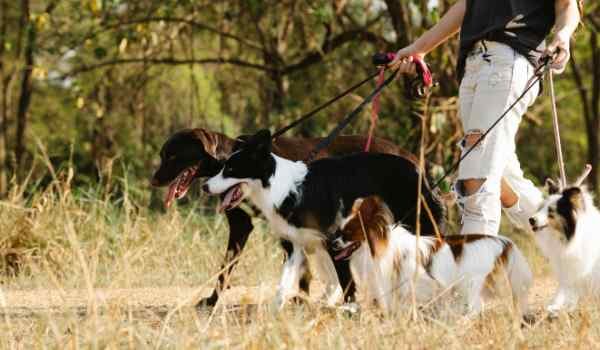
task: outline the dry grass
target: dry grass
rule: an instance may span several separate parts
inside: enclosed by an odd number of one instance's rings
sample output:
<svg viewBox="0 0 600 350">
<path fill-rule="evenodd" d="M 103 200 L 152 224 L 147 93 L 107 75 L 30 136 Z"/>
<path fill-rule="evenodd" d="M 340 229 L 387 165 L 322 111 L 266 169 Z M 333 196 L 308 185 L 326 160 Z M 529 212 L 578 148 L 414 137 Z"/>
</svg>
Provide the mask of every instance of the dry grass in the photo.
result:
<svg viewBox="0 0 600 350">
<path fill-rule="evenodd" d="M 226 225 L 221 216 L 214 216 L 198 207 L 172 210 L 165 214 L 153 213 L 144 208 L 143 190 L 128 189 L 121 198 L 101 200 L 95 192 L 72 194 L 66 185 L 57 185 L 26 200 L 16 190 L 8 200 L 0 202 L 0 254 L 5 257 L 0 277 L 0 346 L 7 349 L 100 347 L 119 348 L 380 348 L 454 349 L 475 348 L 598 348 L 600 339 L 600 313 L 595 303 L 584 303 L 581 309 L 572 315 L 522 328 L 515 320 L 508 302 L 495 302 L 480 319 L 467 319 L 445 309 L 436 314 L 421 312 L 414 318 L 404 311 L 383 319 L 374 310 L 365 310 L 357 315 L 321 308 L 315 303 L 290 306 L 278 314 L 268 307 L 281 269 L 281 251 L 260 220 L 255 221 L 259 227 L 249 243 L 231 282 L 237 286 L 259 286 L 258 290 L 233 289 L 224 302 L 212 311 L 197 313 L 191 305 L 212 286 L 225 246 Z M 552 283 L 547 282 L 545 265 L 528 237 L 512 235 L 527 254 L 539 280 L 532 295 L 535 308 L 540 310 L 551 293 Z M 256 302 L 260 304 L 233 308 L 227 305 Z"/>
</svg>

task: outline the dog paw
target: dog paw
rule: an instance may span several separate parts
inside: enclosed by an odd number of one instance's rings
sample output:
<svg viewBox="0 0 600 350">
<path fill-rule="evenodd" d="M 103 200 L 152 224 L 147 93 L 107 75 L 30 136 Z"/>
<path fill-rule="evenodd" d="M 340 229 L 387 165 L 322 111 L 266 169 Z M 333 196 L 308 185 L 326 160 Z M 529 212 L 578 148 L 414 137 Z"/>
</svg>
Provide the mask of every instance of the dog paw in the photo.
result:
<svg viewBox="0 0 600 350">
<path fill-rule="evenodd" d="M 550 320 L 553 320 L 558 318 L 561 311 L 565 311 L 564 305 L 560 304 L 550 304 L 546 309 L 547 314 L 548 314 L 547 318 Z"/>
<path fill-rule="evenodd" d="M 360 311 L 360 305 L 352 302 L 353 303 L 345 303 L 339 306 L 339 310 L 349 315 L 354 315 L 359 313 Z"/>
<path fill-rule="evenodd" d="M 330 307 L 334 307 L 339 304 L 343 301 L 343 292 L 342 288 L 338 285 L 338 286 L 332 288 L 332 290 L 329 294 L 326 301 L 326 305 Z"/>
<path fill-rule="evenodd" d="M 277 311 L 281 311 L 289 301 L 294 300 L 298 295 L 298 293 L 294 293 L 287 291 L 278 291 L 276 296 L 272 304 L 273 304 L 273 309 Z"/>
</svg>

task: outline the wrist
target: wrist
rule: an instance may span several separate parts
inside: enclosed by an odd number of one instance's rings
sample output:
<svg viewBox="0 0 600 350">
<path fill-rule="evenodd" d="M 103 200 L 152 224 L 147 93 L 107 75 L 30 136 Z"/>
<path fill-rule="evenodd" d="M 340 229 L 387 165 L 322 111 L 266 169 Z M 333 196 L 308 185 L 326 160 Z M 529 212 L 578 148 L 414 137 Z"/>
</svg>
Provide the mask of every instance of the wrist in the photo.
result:
<svg viewBox="0 0 600 350">
<path fill-rule="evenodd" d="M 569 30 L 565 29 L 560 29 L 562 30 L 558 30 L 555 35 L 555 39 L 557 39 L 567 43 L 571 40 L 570 39 L 572 33 Z"/>
<path fill-rule="evenodd" d="M 411 43 L 411 47 L 413 54 L 423 57 L 427 52 L 426 45 L 423 43 L 423 39 L 422 38 L 418 38 L 412 45 Z"/>
</svg>

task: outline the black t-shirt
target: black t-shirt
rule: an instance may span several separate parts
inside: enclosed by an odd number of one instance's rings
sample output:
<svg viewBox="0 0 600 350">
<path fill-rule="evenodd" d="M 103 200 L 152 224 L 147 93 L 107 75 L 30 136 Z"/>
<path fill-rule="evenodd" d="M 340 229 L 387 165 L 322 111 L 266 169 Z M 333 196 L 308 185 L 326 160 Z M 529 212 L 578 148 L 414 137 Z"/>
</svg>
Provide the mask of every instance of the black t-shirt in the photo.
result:
<svg viewBox="0 0 600 350">
<path fill-rule="evenodd" d="M 500 42 L 511 46 L 514 50 L 528 58 L 530 62 L 535 65 L 544 49 L 545 44 L 544 39 L 550 32 L 555 22 L 555 0 L 466 0 L 466 11 L 460 33 L 460 50 L 457 71 L 460 80 L 464 74 L 466 57 L 477 41 L 486 40 Z"/>
</svg>

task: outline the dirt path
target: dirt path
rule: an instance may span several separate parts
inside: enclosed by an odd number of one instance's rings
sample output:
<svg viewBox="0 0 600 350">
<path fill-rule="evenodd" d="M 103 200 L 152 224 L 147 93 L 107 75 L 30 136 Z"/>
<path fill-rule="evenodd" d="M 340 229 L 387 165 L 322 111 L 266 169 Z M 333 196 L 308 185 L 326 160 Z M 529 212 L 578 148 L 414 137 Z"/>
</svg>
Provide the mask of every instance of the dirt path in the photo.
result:
<svg viewBox="0 0 600 350">
<path fill-rule="evenodd" d="M 201 296 L 206 296 L 212 291 L 208 288 L 179 287 L 148 288 L 120 289 L 97 289 L 90 293 L 85 290 L 41 290 L 15 291 L 0 289 L 0 314 L 20 315 L 25 316 L 41 313 L 66 312 L 70 310 L 81 310 L 85 312 L 86 308 L 93 303 L 100 308 L 115 306 L 137 309 L 150 309 L 168 310 L 179 305 L 193 305 Z M 254 304 L 268 301 L 273 296 L 275 287 L 271 286 L 264 286 L 260 287 L 234 287 L 224 293 L 223 300 L 224 304 Z M 530 301 L 533 309 L 541 308 L 547 303 L 557 284 L 549 278 L 537 279 L 530 293 Z"/>
<path fill-rule="evenodd" d="M 91 294 L 86 290 L 29 290 L 25 291 L 0 289 L 0 315 L 5 314 L 27 316 L 38 313 L 60 313 L 74 310 L 84 312 L 88 306 L 95 304 L 101 308 L 107 308 L 112 306 L 127 307 L 134 309 L 150 309 L 167 310 L 180 305 L 193 305 L 202 297 L 209 295 L 211 291 L 209 288 L 176 287 L 146 288 L 120 289 L 95 289 Z M 273 295 L 273 288 L 261 287 L 235 287 L 226 291 L 223 297 L 223 302 L 227 304 L 245 304 L 256 303 L 267 300 Z"/>
</svg>

